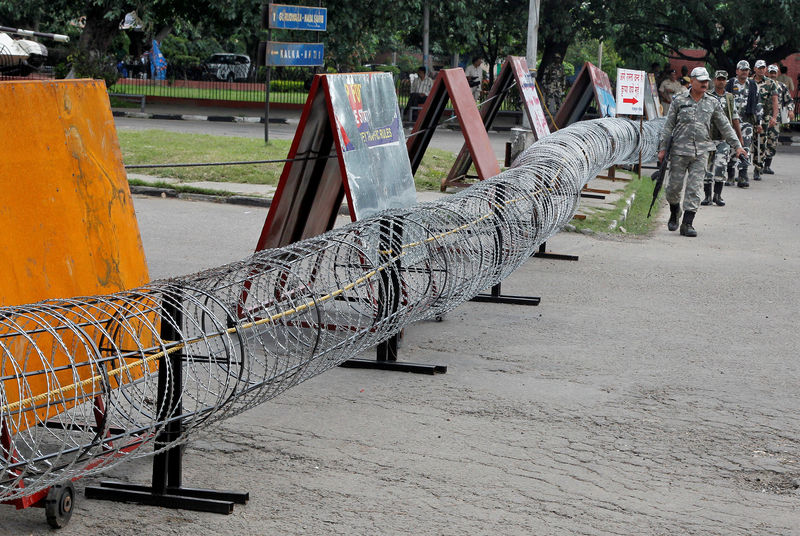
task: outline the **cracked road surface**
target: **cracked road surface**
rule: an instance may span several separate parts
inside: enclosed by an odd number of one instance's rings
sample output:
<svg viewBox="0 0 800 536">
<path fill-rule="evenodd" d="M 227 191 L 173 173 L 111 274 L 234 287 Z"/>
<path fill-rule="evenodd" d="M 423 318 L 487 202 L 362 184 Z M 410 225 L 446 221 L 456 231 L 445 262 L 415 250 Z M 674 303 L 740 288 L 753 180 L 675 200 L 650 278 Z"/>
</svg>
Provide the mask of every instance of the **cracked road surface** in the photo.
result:
<svg viewBox="0 0 800 536">
<path fill-rule="evenodd" d="M 726 207 L 702 207 L 695 222 L 700 236 L 693 240 L 667 232 L 662 209 L 659 228 L 650 237 L 556 235 L 548 249 L 581 256 L 578 262 L 532 259 L 503 283 L 504 293 L 543 296 L 539 307 L 465 303 L 440 322 L 424 322 L 408 328 L 400 350 L 402 360 L 449 365 L 447 375 L 429 376 L 350 369 L 333 369 L 250 411 L 196 437 L 186 450 L 185 485 L 250 491 L 251 501 L 227 516 L 91 501 L 80 496 L 71 522 L 59 535 L 274 535 L 478 534 L 541 535 L 783 535 L 800 534 L 800 375 L 798 313 L 800 298 L 800 176 L 800 156 L 781 149 L 773 165 L 776 173 L 746 190 L 725 189 Z M 266 213 L 251 208 L 139 197 L 135 201 L 153 277 L 184 273 L 245 256 L 254 246 Z M 0 510 L 2 534 L 49 534 L 41 509 L 15 511 L 7 506 Z M 149 458 L 117 466 L 105 476 L 144 484 L 149 479 Z M 78 490 L 97 479 L 77 482 Z"/>
</svg>

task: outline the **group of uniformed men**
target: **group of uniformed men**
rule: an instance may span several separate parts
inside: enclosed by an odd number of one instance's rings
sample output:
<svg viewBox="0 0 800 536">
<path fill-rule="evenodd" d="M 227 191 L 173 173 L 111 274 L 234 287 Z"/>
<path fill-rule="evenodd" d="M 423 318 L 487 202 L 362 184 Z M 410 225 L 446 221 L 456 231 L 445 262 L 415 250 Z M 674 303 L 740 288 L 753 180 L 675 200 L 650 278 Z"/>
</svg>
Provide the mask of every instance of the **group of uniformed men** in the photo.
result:
<svg viewBox="0 0 800 536">
<path fill-rule="evenodd" d="M 737 63 L 736 77 L 729 80 L 727 71 L 717 70 L 714 76 L 713 88 L 709 91 L 710 75 L 704 67 L 698 67 L 691 71 L 689 92 L 673 94 L 660 140 L 658 159 L 662 161 L 671 142 L 669 180 L 666 190 L 666 197 L 670 207 L 669 231 L 680 229 L 680 235 L 693 237 L 698 235 L 692 223 L 700 205 L 726 205 L 721 195 L 724 185 L 748 188 L 749 182 L 747 154 L 752 154 L 754 181 L 762 180 L 762 175 L 773 174 L 771 164 L 776 152 L 780 125 L 794 119 L 794 108 L 791 94 L 794 89 L 791 79 L 784 73 L 780 78 L 778 65 L 767 66 L 764 60 L 756 60 L 754 77 L 750 77 L 749 61 L 742 60 Z M 683 217 L 680 224 L 681 203 L 683 190 Z"/>
</svg>

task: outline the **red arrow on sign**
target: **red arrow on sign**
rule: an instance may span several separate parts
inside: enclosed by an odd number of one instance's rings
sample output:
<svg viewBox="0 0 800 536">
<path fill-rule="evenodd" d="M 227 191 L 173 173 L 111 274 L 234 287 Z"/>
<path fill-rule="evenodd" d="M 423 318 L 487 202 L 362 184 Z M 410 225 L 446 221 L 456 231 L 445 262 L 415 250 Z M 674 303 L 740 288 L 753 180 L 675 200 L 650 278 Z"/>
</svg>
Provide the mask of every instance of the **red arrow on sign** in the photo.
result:
<svg viewBox="0 0 800 536">
<path fill-rule="evenodd" d="M 625 98 L 623 99 L 623 103 L 625 103 L 636 104 L 638 101 L 635 97 L 633 98 Z"/>
</svg>

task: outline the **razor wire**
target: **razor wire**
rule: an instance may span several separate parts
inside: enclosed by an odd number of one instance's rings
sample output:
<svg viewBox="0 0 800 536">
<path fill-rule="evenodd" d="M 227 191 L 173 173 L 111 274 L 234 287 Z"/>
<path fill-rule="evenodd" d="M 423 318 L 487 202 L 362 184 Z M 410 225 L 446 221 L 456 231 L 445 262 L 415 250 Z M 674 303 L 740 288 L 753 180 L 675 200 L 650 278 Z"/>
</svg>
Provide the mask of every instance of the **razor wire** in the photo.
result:
<svg viewBox="0 0 800 536">
<path fill-rule="evenodd" d="M 583 121 L 545 137 L 522 153 L 507 171 L 439 201 L 384 212 L 285 247 L 257 252 L 243 260 L 188 276 L 157 281 L 137 289 L 104 296 L 46 301 L 29 305 L 0 308 L 0 500 L 12 500 L 44 490 L 56 483 L 97 473 L 128 458 L 150 455 L 186 441 L 194 432 L 253 407 L 391 337 L 407 325 L 445 313 L 507 277 L 574 216 L 582 187 L 602 170 L 615 164 L 654 159 L 663 119 L 640 124 L 623 119 Z M 180 419 L 183 433 L 166 443 L 155 439 L 166 424 Z M 181 367 L 182 379 L 178 384 L 168 363 Z"/>
</svg>

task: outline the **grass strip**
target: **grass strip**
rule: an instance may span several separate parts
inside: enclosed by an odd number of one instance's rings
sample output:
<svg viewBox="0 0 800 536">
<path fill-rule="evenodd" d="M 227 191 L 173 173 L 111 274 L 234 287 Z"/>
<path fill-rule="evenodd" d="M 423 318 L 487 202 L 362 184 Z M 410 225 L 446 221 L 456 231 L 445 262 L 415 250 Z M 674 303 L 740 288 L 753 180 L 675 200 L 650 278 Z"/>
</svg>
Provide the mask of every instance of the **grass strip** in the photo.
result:
<svg viewBox="0 0 800 536">
<path fill-rule="evenodd" d="M 661 205 L 660 199 L 663 195 L 663 191 L 659 194 L 659 198 L 654 206 L 651 218 L 646 218 L 652 197 L 655 183 L 648 176 L 641 180 L 637 174 L 631 174 L 633 180 L 628 183 L 613 208 L 597 208 L 587 212 L 585 220 L 573 220 L 572 224 L 578 231 L 586 229 L 601 233 L 642 235 L 649 234 L 656 226 L 656 216 Z M 628 200 L 635 192 L 635 197 L 627 212 L 627 216 L 624 222 L 618 223 L 614 229 L 610 230 L 609 227 L 613 221 L 619 222 Z"/>
<path fill-rule="evenodd" d="M 141 131 L 118 131 L 124 163 L 128 165 L 257 160 L 286 159 L 291 144 L 291 140 L 272 140 L 266 145 L 262 139 L 171 132 L 153 129 Z M 277 185 L 284 163 L 265 164 L 178 168 L 136 169 L 136 173 L 150 176 L 175 178 L 182 182 L 196 182 L 201 181 Z M 416 189 L 421 190 L 438 190 L 442 177 L 446 176 L 455 160 L 455 154 L 440 149 L 428 148 L 415 177 Z M 177 189 L 174 184 L 164 183 L 163 187 Z"/>
<path fill-rule="evenodd" d="M 219 190 L 165 182 L 161 181 L 149 182 L 138 179 L 129 179 L 129 184 L 133 186 L 139 186 L 150 187 L 173 190 L 182 193 L 188 193 L 224 197 L 230 197 L 238 194 L 224 190 Z"/>
</svg>

